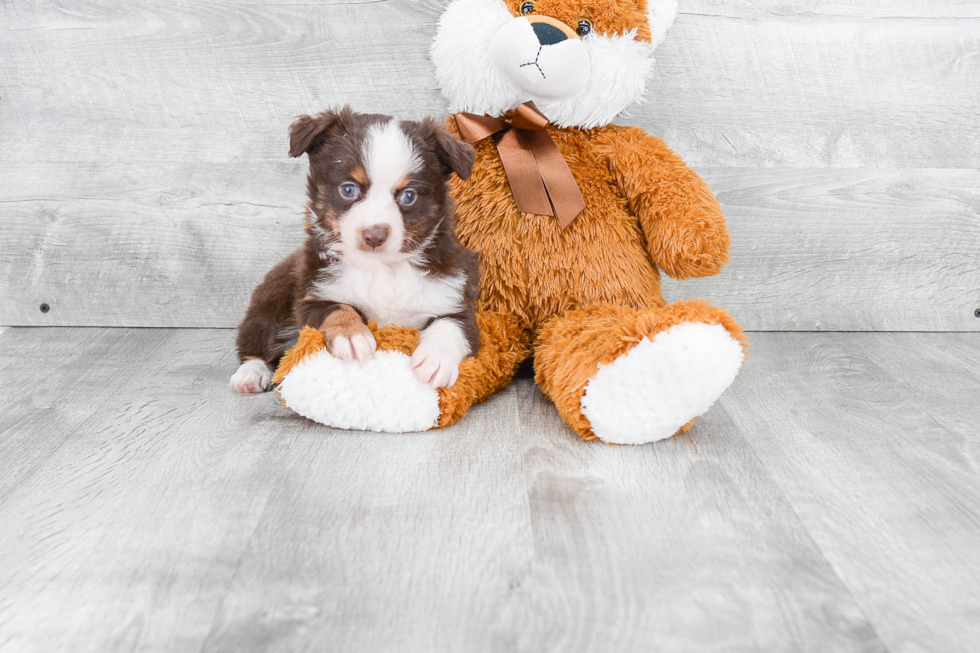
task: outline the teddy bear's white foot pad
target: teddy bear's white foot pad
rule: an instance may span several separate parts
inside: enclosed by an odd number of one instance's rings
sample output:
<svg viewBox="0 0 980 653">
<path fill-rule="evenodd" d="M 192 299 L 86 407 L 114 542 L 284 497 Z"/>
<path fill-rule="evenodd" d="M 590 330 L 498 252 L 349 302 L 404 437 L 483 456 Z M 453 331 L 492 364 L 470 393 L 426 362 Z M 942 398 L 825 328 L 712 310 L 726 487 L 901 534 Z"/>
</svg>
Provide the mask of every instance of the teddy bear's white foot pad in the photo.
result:
<svg viewBox="0 0 980 653">
<path fill-rule="evenodd" d="M 332 427 L 397 433 L 429 430 L 436 426 L 440 413 L 438 392 L 431 386 L 419 382 L 412 372 L 410 358 L 401 352 L 380 350 L 364 363 L 342 361 L 325 350 L 321 350 L 295 365 L 281 382 L 278 392 L 289 408 L 305 417 Z"/>
<path fill-rule="evenodd" d="M 619 444 L 643 444 L 669 438 L 691 420 L 707 411 L 734 380 L 744 359 L 743 347 L 723 326 L 700 323 L 683 323 L 641 341 L 628 352 L 607 365 L 601 366 L 595 377 L 588 384 L 581 401 L 582 413 L 589 419 L 593 432 L 604 442 Z"/>
</svg>

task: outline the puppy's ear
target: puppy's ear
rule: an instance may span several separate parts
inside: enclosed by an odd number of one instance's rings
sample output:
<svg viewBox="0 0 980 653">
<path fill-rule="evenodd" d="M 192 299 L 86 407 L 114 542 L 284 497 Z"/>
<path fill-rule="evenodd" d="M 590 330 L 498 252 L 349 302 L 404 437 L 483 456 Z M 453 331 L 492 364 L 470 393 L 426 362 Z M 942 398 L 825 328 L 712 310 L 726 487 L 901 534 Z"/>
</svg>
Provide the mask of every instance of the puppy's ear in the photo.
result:
<svg viewBox="0 0 980 653">
<path fill-rule="evenodd" d="M 461 179 L 467 179 L 470 175 L 476 154 L 474 148 L 467 143 L 457 138 L 435 123 L 432 119 L 428 118 L 425 123 L 429 129 L 434 141 L 435 153 L 447 176 L 452 172 L 456 173 Z"/>
<path fill-rule="evenodd" d="M 337 126 L 345 112 L 349 112 L 349 108 L 345 107 L 340 112 L 330 111 L 323 112 L 314 117 L 307 115 L 300 115 L 293 123 L 290 128 L 290 143 L 289 156 L 298 157 L 305 153 L 309 153 L 321 145 L 332 129 Z"/>
</svg>

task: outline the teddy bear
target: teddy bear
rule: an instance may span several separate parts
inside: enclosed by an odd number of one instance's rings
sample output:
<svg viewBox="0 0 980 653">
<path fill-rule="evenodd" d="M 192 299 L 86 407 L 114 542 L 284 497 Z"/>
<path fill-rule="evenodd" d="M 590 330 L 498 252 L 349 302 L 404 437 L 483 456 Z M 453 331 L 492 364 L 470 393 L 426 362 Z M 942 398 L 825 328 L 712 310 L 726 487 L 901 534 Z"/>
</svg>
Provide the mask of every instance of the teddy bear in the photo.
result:
<svg viewBox="0 0 980 653">
<path fill-rule="evenodd" d="M 304 329 L 298 345 L 283 358 L 275 379 L 285 406 L 330 426 L 388 431 L 414 431 L 447 426 L 511 381 L 523 361 L 533 359 L 535 381 L 565 421 L 581 438 L 615 444 L 642 444 L 662 440 L 691 427 L 735 380 L 749 346 L 738 324 L 727 312 L 702 300 L 666 302 L 660 289 L 660 272 L 678 279 L 716 275 L 728 261 L 730 238 L 720 205 L 704 181 L 659 139 L 636 127 L 613 124 L 614 119 L 643 98 L 655 50 L 676 18 L 676 0 L 453 0 L 441 16 L 431 51 L 438 82 L 451 112 L 446 128 L 475 147 L 477 159 L 469 178 L 453 180 L 458 239 L 481 256 L 481 291 L 477 306 L 482 341 L 476 355 L 463 361 L 454 386 L 435 390 L 413 379 L 408 363 L 419 333 L 402 327 L 374 328 L 379 351 L 362 366 L 331 358 L 315 328 Z"/>
</svg>

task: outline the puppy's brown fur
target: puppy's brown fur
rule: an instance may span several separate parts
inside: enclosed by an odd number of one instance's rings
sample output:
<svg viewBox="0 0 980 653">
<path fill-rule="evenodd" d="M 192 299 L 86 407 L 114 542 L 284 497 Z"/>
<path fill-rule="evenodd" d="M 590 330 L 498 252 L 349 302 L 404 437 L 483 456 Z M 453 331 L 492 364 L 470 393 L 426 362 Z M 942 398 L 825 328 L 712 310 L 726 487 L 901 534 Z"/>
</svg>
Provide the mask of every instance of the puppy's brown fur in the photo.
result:
<svg viewBox="0 0 980 653">
<path fill-rule="evenodd" d="M 338 337 L 345 337 L 349 338 L 360 333 L 369 333 L 370 331 L 357 311 L 348 305 L 338 305 L 338 309 L 328 315 L 318 329 L 325 334 L 327 343 L 331 343 Z"/>
</svg>

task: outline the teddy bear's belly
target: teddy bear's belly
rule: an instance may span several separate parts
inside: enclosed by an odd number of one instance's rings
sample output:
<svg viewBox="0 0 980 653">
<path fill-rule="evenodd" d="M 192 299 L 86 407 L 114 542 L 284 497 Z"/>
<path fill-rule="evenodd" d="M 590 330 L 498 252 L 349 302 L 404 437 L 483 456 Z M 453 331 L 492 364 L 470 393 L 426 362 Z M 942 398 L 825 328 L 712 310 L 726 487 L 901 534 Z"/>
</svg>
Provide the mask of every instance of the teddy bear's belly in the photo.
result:
<svg viewBox="0 0 980 653">
<path fill-rule="evenodd" d="M 458 213 L 457 233 L 463 244 L 481 254 L 481 303 L 484 308 L 512 312 L 535 324 L 565 310 L 605 303 L 640 307 L 664 304 L 657 267 L 651 262 L 638 218 L 631 213 L 606 162 L 599 158 L 592 143 L 604 129 L 589 131 L 549 129 L 579 185 L 587 208 L 564 230 L 555 217 L 520 213 L 517 207 L 501 161 L 491 138 L 476 143 L 477 161 L 469 180 L 455 180 L 452 185 Z"/>
<path fill-rule="evenodd" d="M 536 324 L 566 310 L 605 303 L 625 305 L 637 308 L 663 304 L 658 271 L 647 254 L 638 221 L 622 207 L 612 202 L 598 207 L 593 203 L 564 231 L 554 217 L 522 214 L 512 206 L 500 207 L 492 219 L 483 210 L 476 216 L 461 204 L 458 233 L 463 244 L 481 254 L 481 304 L 488 309 L 512 312 Z"/>
</svg>

